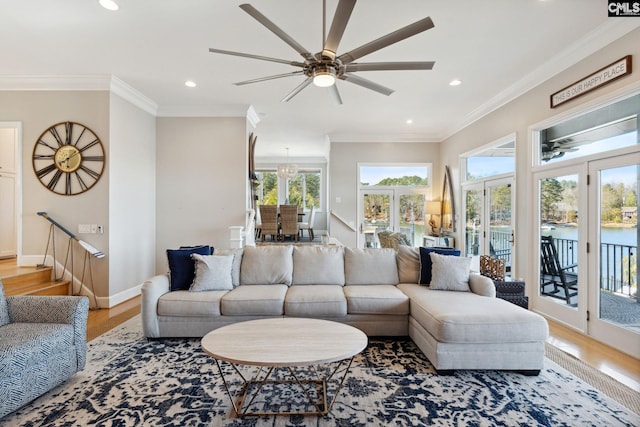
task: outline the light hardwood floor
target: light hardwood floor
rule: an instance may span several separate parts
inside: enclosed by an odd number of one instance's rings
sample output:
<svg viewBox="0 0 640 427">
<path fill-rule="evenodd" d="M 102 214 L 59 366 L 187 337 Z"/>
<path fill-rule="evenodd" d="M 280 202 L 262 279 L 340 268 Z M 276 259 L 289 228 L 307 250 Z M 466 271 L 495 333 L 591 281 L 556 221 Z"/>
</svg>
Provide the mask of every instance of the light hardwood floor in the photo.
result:
<svg viewBox="0 0 640 427">
<path fill-rule="evenodd" d="M 640 360 L 634 358 L 549 319 L 550 335 L 548 342 L 553 345 L 612 377 L 640 393 Z M 88 339 L 90 340 L 123 322 L 134 315 L 140 312 L 140 296 L 108 309 L 93 310 L 89 311 L 88 327 Z"/>
</svg>

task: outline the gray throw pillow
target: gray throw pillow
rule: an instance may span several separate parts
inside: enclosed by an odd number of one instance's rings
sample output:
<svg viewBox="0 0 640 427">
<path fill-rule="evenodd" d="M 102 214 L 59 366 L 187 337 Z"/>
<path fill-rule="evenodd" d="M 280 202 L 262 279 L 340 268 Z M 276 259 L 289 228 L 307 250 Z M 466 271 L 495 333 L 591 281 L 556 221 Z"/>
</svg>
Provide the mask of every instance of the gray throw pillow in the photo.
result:
<svg viewBox="0 0 640 427">
<path fill-rule="evenodd" d="M 232 274 L 232 268 L 234 255 L 213 255 L 205 256 L 196 254 L 191 255 L 195 262 L 195 278 L 188 291 L 193 291 L 197 292 L 201 291 L 220 290 L 229 290 L 233 289 Z"/>
<path fill-rule="evenodd" d="M 462 257 L 442 255 L 432 252 L 430 255 L 432 263 L 432 277 L 429 289 L 436 290 L 465 291 L 471 291 L 468 284 L 470 272 L 471 258 L 467 257 Z"/>
</svg>

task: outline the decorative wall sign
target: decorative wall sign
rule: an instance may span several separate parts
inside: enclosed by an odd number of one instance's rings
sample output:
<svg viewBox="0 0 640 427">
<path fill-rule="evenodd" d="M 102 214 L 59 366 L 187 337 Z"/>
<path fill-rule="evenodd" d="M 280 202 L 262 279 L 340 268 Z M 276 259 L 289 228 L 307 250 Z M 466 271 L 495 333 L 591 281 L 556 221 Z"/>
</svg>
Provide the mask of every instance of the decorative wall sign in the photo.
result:
<svg viewBox="0 0 640 427">
<path fill-rule="evenodd" d="M 631 54 L 624 57 L 608 65 L 586 77 L 566 87 L 550 96 L 550 107 L 554 108 L 568 101 L 576 98 L 616 80 L 626 75 L 631 74 L 632 70 Z"/>
</svg>

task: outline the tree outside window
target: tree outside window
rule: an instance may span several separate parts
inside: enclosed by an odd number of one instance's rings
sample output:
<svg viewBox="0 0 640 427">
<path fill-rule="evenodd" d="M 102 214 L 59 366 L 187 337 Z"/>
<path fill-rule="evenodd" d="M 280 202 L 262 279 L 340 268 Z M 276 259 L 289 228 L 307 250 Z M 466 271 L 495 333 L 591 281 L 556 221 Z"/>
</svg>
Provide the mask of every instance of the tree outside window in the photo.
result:
<svg viewBox="0 0 640 427">
<path fill-rule="evenodd" d="M 295 205 L 302 207 L 305 209 L 310 209 L 313 205 L 316 209 L 320 207 L 320 171 L 301 171 L 293 178 L 289 179 L 289 203 Z"/>
</svg>

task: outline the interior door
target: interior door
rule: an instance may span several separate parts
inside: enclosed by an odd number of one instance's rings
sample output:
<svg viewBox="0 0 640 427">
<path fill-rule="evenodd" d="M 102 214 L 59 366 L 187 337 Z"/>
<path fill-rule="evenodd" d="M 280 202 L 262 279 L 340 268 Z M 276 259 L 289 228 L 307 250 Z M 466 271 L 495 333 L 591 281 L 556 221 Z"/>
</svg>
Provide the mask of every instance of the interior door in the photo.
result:
<svg viewBox="0 0 640 427">
<path fill-rule="evenodd" d="M 590 216 L 589 239 L 589 260 L 587 317 L 588 321 L 588 334 L 635 357 L 640 359 L 640 297 L 638 293 L 638 253 L 639 231 L 637 226 L 638 198 L 640 191 L 640 153 L 589 162 L 589 174 L 591 182 L 589 189 L 589 211 Z"/>
<path fill-rule="evenodd" d="M 379 247 L 379 242 L 377 237 L 377 233 L 384 230 L 393 230 L 393 224 L 395 224 L 395 213 L 392 207 L 394 194 L 393 190 L 373 189 L 365 189 L 360 192 L 360 213 L 361 217 L 360 221 L 359 232 L 358 247 L 365 248 Z"/>
</svg>

